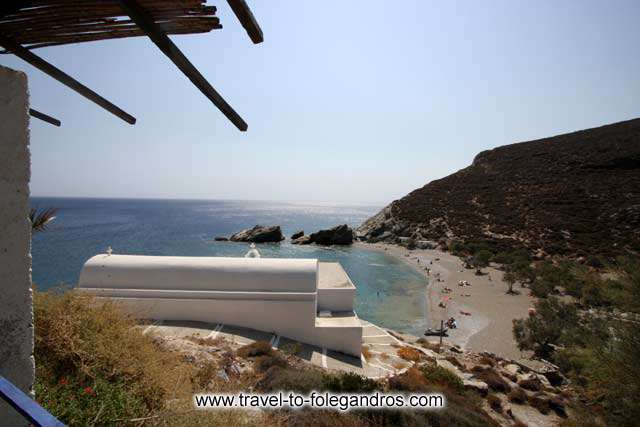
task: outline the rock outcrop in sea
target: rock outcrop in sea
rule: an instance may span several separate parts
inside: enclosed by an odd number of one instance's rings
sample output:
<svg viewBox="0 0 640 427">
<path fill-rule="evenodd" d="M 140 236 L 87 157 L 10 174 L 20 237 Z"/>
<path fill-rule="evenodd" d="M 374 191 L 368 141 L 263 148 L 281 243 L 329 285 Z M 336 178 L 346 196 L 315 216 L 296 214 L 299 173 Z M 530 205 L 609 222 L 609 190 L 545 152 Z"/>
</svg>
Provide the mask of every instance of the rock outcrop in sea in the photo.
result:
<svg viewBox="0 0 640 427">
<path fill-rule="evenodd" d="M 539 140 L 503 146 L 479 153 L 470 166 L 444 178 L 433 181 L 392 203 L 360 226 L 357 230 L 358 239 L 369 242 L 386 242 L 420 246 L 448 245 L 455 241 L 488 243 L 500 250 L 525 249 L 540 257 L 555 255 L 579 257 L 594 253 L 610 256 L 640 252 L 640 118 L 623 122 Z"/>
<path fill-rule="evenodd" d="M 353 243 L 354 239 L 354 231 L 348 225 L 344 224 L 343 225 L 339 225 L 329 229 L 323 229 L 309 235 L 310 236 L 301 235 L 294 238 L 298 233 L 297 233 L 292 236 L 292 244 L 298 244 L 302 245 L 314 243 L 320 245 L 330 246 L 331 245 L 349 245 Z"/>
<path fill-rule="evenodd" d="M 257 225 L 252 228 L 243 230 L 232 235 L 229 240 L 236 242 L 252 242 L 256 243 L 279 242 L 285 239 L 284 238 L 280 226 L 267 226 Z"/>
<path fill-rule="evenodd" d="M 311 242 L 321 245 L 349 245 L 353 243 L 354 239 L 354 233 L 352 229 L 345 224 L 328 229 L 320 230 L 315 233 L 312 233 L 309 237 Z"/>
</svg>

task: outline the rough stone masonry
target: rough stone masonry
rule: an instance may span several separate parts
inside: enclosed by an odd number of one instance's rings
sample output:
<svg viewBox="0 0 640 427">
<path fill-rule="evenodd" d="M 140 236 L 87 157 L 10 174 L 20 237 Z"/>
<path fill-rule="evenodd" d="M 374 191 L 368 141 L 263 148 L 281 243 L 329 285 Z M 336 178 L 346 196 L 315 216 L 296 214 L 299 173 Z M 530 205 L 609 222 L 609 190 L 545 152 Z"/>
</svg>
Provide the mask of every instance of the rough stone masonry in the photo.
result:
<svg viewBox="0 0 640 427">
<path fill-rule="evenodd" d="M 31 281 L 31 226 L 28 218 L 30 169 L 28 97 L 27 76 L 23 73 L 0 66 L 0 374 L 26 392 L 31 392 L 34 380 L 33 335 L 33 315 Z M 0 422 L 3 426 L 26 425 L 27 421 L 0 399 Z"/>
</svg>

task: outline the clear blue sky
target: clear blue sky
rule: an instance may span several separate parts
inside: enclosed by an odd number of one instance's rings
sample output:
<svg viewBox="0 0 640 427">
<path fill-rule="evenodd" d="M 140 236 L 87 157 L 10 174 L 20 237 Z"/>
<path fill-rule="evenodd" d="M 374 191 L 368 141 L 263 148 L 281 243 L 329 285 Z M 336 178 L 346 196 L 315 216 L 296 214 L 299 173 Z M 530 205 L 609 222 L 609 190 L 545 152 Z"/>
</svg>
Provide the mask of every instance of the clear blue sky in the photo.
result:
<svg viewBox="0 0 640 427">
<path fill-rule="evenodd" d="M 28 71 L 32 106 L 62 119 L 63 127 L 55 128 L 35 120 L 31 122 L 32 188 L 33 195 L 188 198 L 216 198 L 387 203 L 428 182 L 467 166 L 479 151 L 514 142 L 529 140 L 640 116 L 640 0 L 585 1 L 344 1 L 248 0 L 265 33 L 265 43 L 254 46 L 224 1 L 208 1 L 218 7 L 224 29 L 205 34 L 172 37 L 174 41 L 249 124 L 248 133 L 240 133 L 146 37 L 40 49 L 36 52 L 137 117 L 138 123 L 131 127 L 17 58 L 0 56 L 0 64 Z"/>
</svg>

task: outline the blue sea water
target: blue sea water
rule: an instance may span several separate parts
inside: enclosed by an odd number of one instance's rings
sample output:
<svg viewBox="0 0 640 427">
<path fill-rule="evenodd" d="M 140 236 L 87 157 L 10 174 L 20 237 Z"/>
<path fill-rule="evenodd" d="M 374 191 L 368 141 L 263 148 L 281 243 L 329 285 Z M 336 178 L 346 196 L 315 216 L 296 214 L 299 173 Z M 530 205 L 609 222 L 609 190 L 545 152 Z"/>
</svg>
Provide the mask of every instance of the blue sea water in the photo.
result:
<svg viewBox="0 0 640 427">
<path fill-rule="evenodd" d="M 47 231 L 34 235 L 32 248 L 33 264 L 33 281 L 41 291 L 61 284 L 76 285 L 83 263 L 95 254 L 105 252 L 108 245 L 118 254 L 170 255 L 183 256 L 243 256 L 248 250 L 248 244 L 228 242 L 214 242 L 212 237 L 230 234 L 257 224 L 280 225 L 287 236 L 303 228 L 307 233 L 344 223 L 356 226 L 379 210 L 380 206 L 292 203 L 251 201 L 48 198 L 33 197 L 30 202 L 33 208 L 55 207 L 60 210 Z M 341 247 L 295 246 L 286 241 L 278 244 L 259 244 L 258 248 L 263 257 L 317 258 L 323 261 L 339 261 L 357 286 L 356 311 L 360 317 L 385 327 L 416 334 L 425 328 L 425 278 L 402 262 L 381 252 L 355 247 Z"/>
</svg>

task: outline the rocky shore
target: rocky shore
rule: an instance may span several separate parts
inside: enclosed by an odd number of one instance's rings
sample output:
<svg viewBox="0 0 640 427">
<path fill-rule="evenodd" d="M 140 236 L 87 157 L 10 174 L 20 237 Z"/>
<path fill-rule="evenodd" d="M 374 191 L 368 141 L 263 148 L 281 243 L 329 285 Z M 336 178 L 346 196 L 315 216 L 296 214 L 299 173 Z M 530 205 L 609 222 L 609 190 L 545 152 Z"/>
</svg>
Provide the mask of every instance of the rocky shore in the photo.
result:
<svg viewBox="0 0 640 427">
<path fill-rule="evenodd" d="M 423 372 L 430 373 L 448 387 L 480 403 L 476 410 L 484 414 L 500 426 L 530 425 L 535 426 L 556 426 L 571 415 L 570 405 L 572 396 L 566 380 L 559 373 L 554 365 L 514 360 L 488 352 L 468 352 L 458 346 L 447 343 L 441 345 L 409 335 L 383 329 L 371 324 L 370 326 L 393 337 L 394 343 L 385 347 L 383 351 L 375 351 L 368 345 L 363 345 L 362 365 L 388 367 L 387 375 L 370 377 L 386 390 L 422 391 L 422 387 L 429 387 L 421 377 Z M 278 359 L 280 365 L 291 366 L 302 378 L 309 370 L 330 374 L 345 372 L 363 374 L 362 368 L 346 363 L 339 363 L 340 368 L 328 368 L 322 358 L 313 352 L 305 351 L 300 343 L 272 346 L 266 342 L 253 342 L 242 335 L 224 334 L 213 339 L 195 329 L 188 329 L 177 327 L 156 327 L 149 334 L 160 349 L 181 354 L 183 359 L 197 365 L 218 366 L 216 374 L 223 382 L 230 383 L 236 378 L 247 375 L 260 385 L 264 380 L 259 372 L 258 359 L 244 356 L 247 348 L 273 348 L 271 357 Z M 334 354 L 335 360 L 349 360 Z M 392 359 L 397 361 L 391 366 Z M 188 335 L 187 330 L 194 334 Z"/>
</svg>

